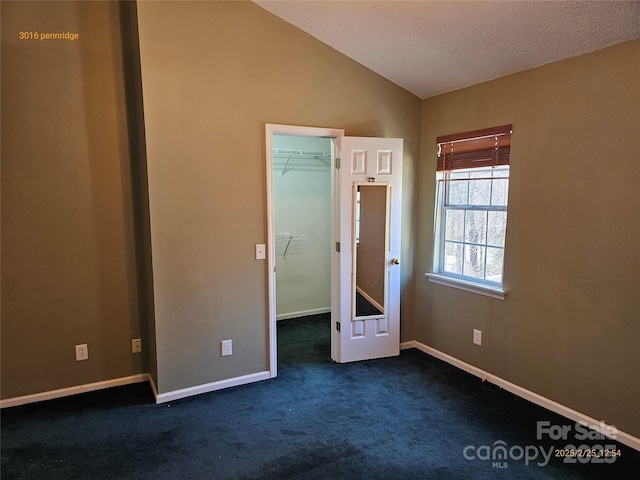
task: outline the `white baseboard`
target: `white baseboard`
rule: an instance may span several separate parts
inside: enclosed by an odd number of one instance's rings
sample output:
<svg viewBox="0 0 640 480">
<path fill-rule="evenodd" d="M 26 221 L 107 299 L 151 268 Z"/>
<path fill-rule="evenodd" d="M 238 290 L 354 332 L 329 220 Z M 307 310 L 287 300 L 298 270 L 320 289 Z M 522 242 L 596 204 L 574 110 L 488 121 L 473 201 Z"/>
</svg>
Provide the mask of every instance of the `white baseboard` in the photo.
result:
<svg viewBox="0 0 640 480">
<path fill-rule="evenodd" d="M 4 408 L 18 406 L 48 400 L 99 390 L 136 383 L 144 382 L 149 380 L 149 375 L 145 373 L 115 379 L 80 385 L 33 394 L 0 400 L 0 409 Z"/>
<path fill-rule="evenodd" d="M 242 385 L 271 378 L 270 372 L 266 371 L 253 374 L 237 377 L 165 393 L 159 394 L 154 379 L 147 373 L 87 384 L 70 387 L 28 395 L 0 400 L 0 409 L 64 397 L 104 389 L 136 383 L 149 382 L 157 404 L 163 403 L 191 396 L 231 387 Z"/>
<path fill-rule="evenodd" d="M 269 371 L 265 371 L 169 392 L 158 394 L 157 388 L 153 379 L 147 373 L 49 391 L 0 400 L 0 409 L 17 406 L 79 394 L 113 387 L 149 381 L 157 404 L 231 387 L 243 385 L 272 378 Z M 486 380 L 524 399 L 577 422 L 584 422 L 588 425 L 600 425 L 600 421 L 487 372 L 438 350 L 416 341 L 408 341 L 400 344 L 400 350 L 416 348 L 427 354 L 439 359 L 473 375 Z M 618 430 L 616 440 L 640 452 L 640 439 L 634 436 Z"/>
<path fill-rule="evenodd" d="M 151 389 L 155 399 L 157 399 L 158 395 L 158 390 L 154 379 L 152 375 L 150 373 L 149 375 L 149 381 Z"/>
<path fill-rule="evenodd" d="M 385 308 L 381 305 L 375 300 L 366 292 L 363 289 L 356 285 L 356 291 L 361 295 L 370 303 L 376 308 L 377 308 L 379 312 L 383 312 Z"/>
<path fill-rule="evenodd" d="M 576 422 L 584 422 L 588 425 L 601 426 L 600 421 L 586 415 L 522 387 L 489 373 L 438 350 L 416 341 L 402 342 L 399 348 L 403 349 L 416 348 L 427 354 L 439 359 L 471 374 L 481 378 L 533 403 L 570 419 Z M 635 437 L 618 429 L 615 440 L 628 446 L 636 450 L 640 451 L 640 438 Z"/>
<path fill-rule="evenodd" d="M 271 378 L 269 370 L 252 374 L 232 378 L 177 390 L 159 394 L 152 382 L 157 404 L 163 403 L 180 399 L 204 393 L 208 393 L 214 391 L 226 388 L 243 385 Z"/>
<path fill-rule="evenodd" d="M 276 321 L 294 318 L 327 313 L 331 312 L 331 307 L 325 307 L 327 308 L 322 308 L 307 310 L 276 315 Z"/>
</svg>

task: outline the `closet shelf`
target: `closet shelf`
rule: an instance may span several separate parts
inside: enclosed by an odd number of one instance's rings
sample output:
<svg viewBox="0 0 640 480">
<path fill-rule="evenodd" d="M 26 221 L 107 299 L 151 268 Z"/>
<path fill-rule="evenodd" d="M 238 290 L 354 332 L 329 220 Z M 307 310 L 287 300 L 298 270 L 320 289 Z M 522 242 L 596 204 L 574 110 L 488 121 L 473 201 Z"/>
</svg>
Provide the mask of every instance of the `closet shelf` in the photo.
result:
<svg viewBox="0 0 640 480">
<path fill-rule="evenodd" d="M 292 158 L 301 159 L 310 159 L 321 160 L 330 159 L 331 155 L 331 152 L 308 150 L 284 149 L 273 149 L 273 156 L 287 159 L 282 172 L 283 177 L 287 169 Z"/>
<path fill-rule="evenodd" d="M 291 242 L 295 240 L 295 241 L 308 240 L 308 234 L 300 234 L 296 235 L 292 234 L 281 234 L 276 236 L 276 242 L 282 242 L 286 242 L 280 244 L 284 246 L 284 250 L 282 254 L 283 257 L 286 257 L 287 252 L 290 250 L 298 251 L 307 249 L 307 246 L 291 246 Z M 276 248 L 278 251 L 278 244 L 276 243 Z"/>
<path fill-rule="evenodd" d="M 309 150 L 283 149 L 273 149 L 273 156 L 294 157 L 292 156 L 300 157 L 309 157 L 313 158 L 320 157 L 330 157 L 332 152 Z"/>
</svg>

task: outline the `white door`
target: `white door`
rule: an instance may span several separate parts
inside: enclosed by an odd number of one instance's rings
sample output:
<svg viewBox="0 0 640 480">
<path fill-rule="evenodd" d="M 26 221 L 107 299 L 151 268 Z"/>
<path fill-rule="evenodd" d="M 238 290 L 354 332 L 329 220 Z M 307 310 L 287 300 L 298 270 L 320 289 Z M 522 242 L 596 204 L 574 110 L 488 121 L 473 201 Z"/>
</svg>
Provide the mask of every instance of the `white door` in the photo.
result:
<svg viewBox="0 0 640 480">
<path fill-rule="evenodd" d="M 335 237 L 336 243 L 334 277 L 334 285 L 338 285 L 332 300 L 332 360 L 341 363 L 399 355 L 400 268 L 401 198 L 403 139 L 395 139 L 360 137 L 340 137 L 336 139 L 337 154 L 340 159 L 340 167 L 336 173 L 336 200 Z"/>
</svg>

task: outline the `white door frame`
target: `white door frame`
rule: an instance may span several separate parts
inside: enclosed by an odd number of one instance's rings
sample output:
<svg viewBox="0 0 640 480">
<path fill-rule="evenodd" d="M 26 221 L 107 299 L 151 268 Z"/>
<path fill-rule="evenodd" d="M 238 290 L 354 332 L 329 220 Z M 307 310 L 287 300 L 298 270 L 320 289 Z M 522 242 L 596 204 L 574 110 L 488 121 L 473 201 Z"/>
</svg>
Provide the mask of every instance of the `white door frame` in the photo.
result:
<svg viewBox="0 0 640 480">
<path fill-rule="evenodd" d="M 268 295 L 269 339 L 269 362 L 270 378 L 277 377 L 277 337 L 276 314 L 276 291 L 275 228 L 275 216 L 273 182 L 273 153 L 272 136 L 276 134 L 331 138 L 334 139 L 344 136 L 344 129 L 310 127 L 276 124 L 265 124 L 266 159 L 267 220 L 267 227 Z M 336 169 L 332 166 L 331 194 L 332 212 L 332 238 L 334 242 L 337 230 L 336 224 L 337 220 L 337 195 L 336 190 L 339 186 L 336 180 Z M 332 264 L 332 284 L 331 288 L 332 306 L 333 311 L 338 293 L 339 285 L 335 285 L 337 268 L 333 259 Z M 332 162 L 335 157 L 335 147 L 332 156 Z"/>
</svg>

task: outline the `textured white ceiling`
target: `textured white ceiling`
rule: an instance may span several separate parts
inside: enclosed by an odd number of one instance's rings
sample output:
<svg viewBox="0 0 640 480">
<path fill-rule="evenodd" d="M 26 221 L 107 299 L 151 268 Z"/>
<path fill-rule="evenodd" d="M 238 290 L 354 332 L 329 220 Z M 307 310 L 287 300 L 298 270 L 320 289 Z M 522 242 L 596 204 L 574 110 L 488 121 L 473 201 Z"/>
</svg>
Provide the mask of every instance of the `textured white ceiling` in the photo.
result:
<svg viewBox="0 0 640 480">
<path fill-rule="evenodd" d="M 423 99 L 429 97 L 559 60 L 583 54 L 636 38 L 640 38 L 640 1 L 516 1 L 458 1 L 410 0 L 406 1 L 336 0 L 305 1 L 301 0 L 254 0 L 257 4 Z"/>
</svg>

